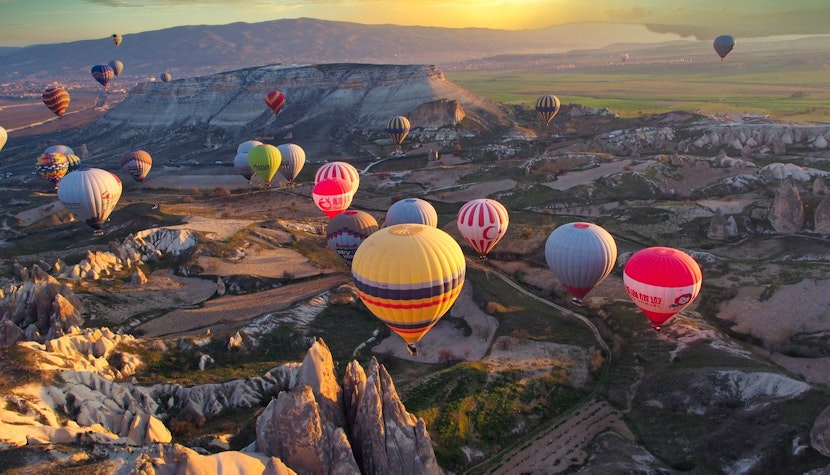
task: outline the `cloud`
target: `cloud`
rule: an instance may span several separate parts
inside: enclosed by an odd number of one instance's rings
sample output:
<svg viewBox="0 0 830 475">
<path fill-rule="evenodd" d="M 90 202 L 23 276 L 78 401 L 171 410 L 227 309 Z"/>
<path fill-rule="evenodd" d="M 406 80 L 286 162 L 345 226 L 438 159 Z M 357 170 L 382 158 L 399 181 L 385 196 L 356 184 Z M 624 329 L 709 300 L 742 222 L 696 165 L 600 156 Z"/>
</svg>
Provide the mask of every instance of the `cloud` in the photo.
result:
<svg viewBox="0 0 830 475">
<path fill-rule="evenodd" d="M 603 15 L 613 21 L 627 22 L 636 21 L 642 21 L 652 16 L 655 12 L 638 4 L 636 4 L 629 7 L 620 9 L 608 9 L 603 11 Z"/>
</svg>

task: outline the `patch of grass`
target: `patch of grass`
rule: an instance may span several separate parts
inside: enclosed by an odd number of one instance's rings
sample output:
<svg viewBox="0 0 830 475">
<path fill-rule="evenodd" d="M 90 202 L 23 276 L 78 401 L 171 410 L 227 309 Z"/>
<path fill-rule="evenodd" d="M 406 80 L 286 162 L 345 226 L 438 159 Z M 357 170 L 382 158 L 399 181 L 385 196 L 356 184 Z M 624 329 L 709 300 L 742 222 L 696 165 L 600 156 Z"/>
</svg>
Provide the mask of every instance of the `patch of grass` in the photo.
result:
<svg viewBox="0 0 830 475">
<path fill-rule="evenodd" d="M 390 333 L 387 327 L 360 304 L 356 303 L 350 306 L 329 306 L 318 315 L 309 325 L 307 329 L 308 336 L 322 338 L 331 351 L 333 359 L 338 362 L 347 363 L 353 359 L 353 353 L 360 344 L 367 341 L 375 331 L 380 331 L 377 342 Z M 370 354 L 371 343 L 361 354 Z"/>
<path fill-rule="evenodd" d="M 0 348 L 0 376 L 0 392 L 5 393 L 9 393 L 12 388 L 23 385 L 38 382 L 36 383 L 49 384 L 52 380 L 46 374 L 38 369 L 37 358 L 34 351 L 22 346 L 17 345 L 13 345 L 5 348 Z"/>
</svg>

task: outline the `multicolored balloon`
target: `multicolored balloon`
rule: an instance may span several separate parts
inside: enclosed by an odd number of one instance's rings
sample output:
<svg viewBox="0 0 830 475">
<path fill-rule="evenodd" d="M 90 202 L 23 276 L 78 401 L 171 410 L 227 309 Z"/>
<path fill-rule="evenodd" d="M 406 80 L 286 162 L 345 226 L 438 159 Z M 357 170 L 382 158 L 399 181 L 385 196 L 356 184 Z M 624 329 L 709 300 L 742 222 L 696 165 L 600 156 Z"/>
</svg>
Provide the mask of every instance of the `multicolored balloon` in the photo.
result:
<svg viewBox="0 0 830 475">
<path fill-rule="evenodd" d="M 560 109 L 560 101 L 558 97 L 554 95 L 542 95 L 537 100 L 534 108 L 548 127 L 553 119 L 558 113 Z"/>
<path fill-rule="evenodd" d="M 713 46 L 716 52 L 723 62 L 724 59 L 732 50 L 734 48 L 735 42 L 733 37 L 729 35 L 722 35 L 715 38 L 713 42 Z"/>
<path fill-rule="evenodd" d="M 357 250 L 352 261 L 352 272 L 360 299 L 372 313 L 404 340 L 412 354 L 417 354 L 416 344 L 434 326 L 453 305 L 460 293 L 465 280 L 466 264 L 463 252 L 457 242 L 447 233 L 437 228 L 418 224 L 402 224 L 381 229 L 366 238 Z"/>
<path fill-rule="evenodd" d="M 102 226 L 118 203 L 122 192 L 122 183 L 116 175 L 108 171 L 96 168 L 75 171 L 66 175 L 59 185 L 57 193 L 60 201 L 66 209 L 95 230 L 95 235 L 103 235 Z"/>
<path fill-rule="evenodd" d="M 91 68 L 91 73 L 94 79 L 102 85 L 106 90 L 111 80 L 116 76 L 113 68 L 105 64 L 96 65 Z"/>
<path fill-rule="evenodd" d="M 545 246 L 545 256 L 548 266 L 556 277 L 573 297 L 576 303 L 580 303 L 581 299 L 610 275 L 615 265 L 617 257 L 617 247 L 614 238 L 603 228 L 593 223 L 581 222 L 575 222 L 562 225 L 553 230 L 547 239 Z"/>
<path fill-rule="evenodd" d="M 633 301 L 649 319 L 656 331 L 670 318 L 690 305 L 699 294 L 702 284 L 702 272 L 696 261 L 688 254 L 677 249 L 666 247 L 650 247 L 637 252 L 629 258 L 624 268 L 623 279 L 626 290 Z"/>
<path fill-rule="evenodd" d="M 134 150 L 122 159 L 121 163 L 121 167 L 126 169 L 129 174 L 136 182 L 141 183 L 145 180 L 152 166 L 152 158 L 145 150 Z"/>
<path fill-rule="evenodd" d="M 116 33 L 115 33 L 111 35 L 111 38 L 116 47 L 118 47 L 122 42 L 122 37 L 120 34 Z"/>
<path fill-rule="evenodd" d="M 281 154 L 278 148 L 269 144 L 253 146 L 247 154 L 248 163 L 253 172 L 263 180 L 266 184 L 270 185 L 272 179 L 279 169 L 281 162 Z"/>
<path fill-rule="evenodd" d="M 49 152 L 41 155 L 36 162 L 36 170 L 38 174 L 52 183 L 57 190 L 58 184 L 68 171 L 69 162 L 65 154 L 57 152 Z"/>
<path fill-rule="evenodd" d="M 378 223 L 372 215 L 366 212 L 358 210 L 347 210 L 332 218 L 327 225 L 326 234 L 326 239 L 329 246 L 342 258 L 348 262 L 352 262 L 355 252 L 364 240 L 379 229 Z"/>
<path fill-rule="evenodd" d="M 509 222 L 509 218 L 507 210 L 502 204 L 495 200 L 483 198 L 470 201 L 463 205 L 457 214 L 457 224 L 460 234 L 478 253 L 480 259 L 486 259 L 487 255 L 506 233 Z"/>
<path fill-rule="evenodd" d="M 393 141 L 396 145 L 400 146 L 410 131 L 410 122 L 405 116 L 395 116 L 388 121 L 385 130 L 392 137 Z"/>
<path fill-rule="evenodd" d="M 121 72 L 123 72 L 124 66 L 122 62 L 118 60 L 113 60 L 108 63 L 108 64 L 113 70 L 114 74 L 116 77 L 120 76 Z"/>
<path fill-rule="evenodd" d="M 329 162 L 321 166 L 317 171 L 315 175 L 315 184 L 325 179 L 332 178 L 339 178 L 344 180 L 349 184 L 352 195 L 354 195 L 358 189 L 360 180 L 359 173 L 355 167 L 346 162 L 335 161 L 337 162 Z"/>
<path fill-rule="evenodd" d="M 68 173 L 81 169 L 81 161 L 80 157 L 74 154 L 68 154 L 66 155 L 68 162 L 68 166 L 67 173 Z"/>
<path fill-rule="evenodd" d="M 49 87 L 42 93 L 42 101 L 53 113 L 60 117 L 65 113 L 68 108 L 70 101 L 70 94 L 65 90 L 58 87 Z"/>
<path fill-rule="evenodd" d="M 383 226 L 387 227 L 399 224 L 421 224 L 436 227 L 438 226 L 438 218 L 437 213 L 432 204 L 425 200 L 418 198 L 406 198 L 393 203 L 387 211 Z"/>
<path fill-rule="evenodd" d="M 298 145 L 291 143 L 282 144 L 277 147 L 281 154 L 282 160 L 279 169 L 280 174 L 288 181 L 289 186 L 293 186 L 295 179 L 302 169 L 306 160 L 306 156 L 304 150 Z"/>
<path fill-rule="evenodd" d="M 172 80 L 172 76 L 169 72 L 165 72 L 160 75 L 160 77 L 161 81 L 166 83 L 171 81 Z"/>
<path fill-rule="evenodd" d="M 347 182 L 339 178 L 328 178 L 319 182 L 313 187 L 312 196 L 315 203 L 320 210 L 330 218 L 336 216 L 350 207 L 353 197 L 353 195 Z"/>
<path fill-rule="evenodd" d="M 277 90 L 272 90 L 265 95 L 265 102 L 269 109 L 276 115 L 280 114 L 279 113 L 285 105 L 286 99 L 285 95 L 281 92 Z"/>
</svg>

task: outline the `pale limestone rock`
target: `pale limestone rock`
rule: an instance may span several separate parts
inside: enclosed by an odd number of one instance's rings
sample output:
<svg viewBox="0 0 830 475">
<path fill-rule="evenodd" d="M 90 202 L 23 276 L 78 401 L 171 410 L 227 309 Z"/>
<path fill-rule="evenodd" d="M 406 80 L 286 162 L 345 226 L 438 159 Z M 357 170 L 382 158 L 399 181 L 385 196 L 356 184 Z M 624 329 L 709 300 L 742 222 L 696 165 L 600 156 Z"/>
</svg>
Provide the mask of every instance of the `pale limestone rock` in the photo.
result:
<svg viewBox="0 0 830 475">
<path fill-rule="evenodd" d="M 781 183 L 769 211 L 769 221 L 777 233 L 794 234 L 800 231 L 804 222 L 804 207 L 794 180 L 790 177 L 786 177 Z"/>
</svg>

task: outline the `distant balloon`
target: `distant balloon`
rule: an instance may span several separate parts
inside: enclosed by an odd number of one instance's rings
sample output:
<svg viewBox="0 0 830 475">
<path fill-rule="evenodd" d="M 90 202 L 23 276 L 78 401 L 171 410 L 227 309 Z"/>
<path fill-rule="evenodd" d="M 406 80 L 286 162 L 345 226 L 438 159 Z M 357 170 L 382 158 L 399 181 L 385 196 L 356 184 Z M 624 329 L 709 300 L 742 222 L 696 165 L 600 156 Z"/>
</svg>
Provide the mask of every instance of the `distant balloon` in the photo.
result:
<svg viewBox="0 0 830 475">
<path fill-rule="evenodd" d="M 116 47 L 117 47 L 121 44 L 122 40 L 122 36 L 119 34 L 115 33 L 111 35 L 111 38 Z"/>
<path fill-rule="evenodd" d="M 59 117 L 61 117 L 66 111 L 70 102 L 70 94 L 65 90 L 58 87 L 49 87 L 42 93 L 42 100 L 49 109 Z"/>
<path fill-rule="evenodd" d="M 720 57 L 721 61 L 731 52 L 734 47 L 735 43 L 733 37 L 729 35 L 721 35 L 714 39 L 713 46 L 716 52 Z"/>
<path fill-rule="evenodd" d="M 387 227 L 399 224 L 421 224 L 433 227 L 438 227 L 438 218 L 437 213 L 432 204 L 425 200 L 418 198 L 406 198 L 398 201 L 391 205 L 387 211 L 383 226 Z"/>
<path fill-rule="evenodd" d="M 0 151 L 4 147 L 7 142 L 8 138 L 8 134 L 6 130 L 2 127 L 0 127 Z"/>
<path fill-rule="evenodd" d="M 541 95 L 536 102 L 535 109 L 548 127 L 553 118 L 558 114 L 560 108 L 560 101 L 558 97 L 554 95 Z"/>
<path fill-rule="evenodd" d="M 450 309 L 460 293 L 465 280 L 466 264 L 463 252 L 457 242 L 447 233 L 437 228 L 418 224 L 401 224 L 378 230 L 363 241 L 353 257 L 352 271 L 359 298 L 373 314 L 404 340 L 411 353 L 417 354 L 416 344 L 439 320 Z"/>
<path fill-rule="evenodd" d="M 330 218 L 332 218 L 344 211 L 351 205 L 353 195 L 350 190 L 349 184 L 345 180 L 338 178 L 328 178 L 319 182 L 313 187 L 312 196 L 315 203 L 320 210 Z"/>
<path fill-rule="evenodd" d="M 237 154 L 243 153 L 247 154 L 253 147 L 259 145 L 263 145 L 263 143 L 259 141 L 255 140 L 249 140 L 242 143 L 238 146 L 237 150 Z"/>
<path fill-rule="evenodd" d="M 66 155 L 58 152 L 49 152 L 41 155 L 36 162 L 36 170 L 39 175 L 48 180 L 57 188 L 60 181 L 66 174 L 68 170 L 69 163 Z"/>
<path fill-rule="evenodd" d="M 263 180 L 266 184 L 270 185 L 272 179 L 279 169 L 281 162 L 281 154 L 278 148 L 269 144 L 264 144 L 252 147 L 247 155 L 248 163 L 253 172 Z"/>
<path fill-rule="evenodd" d="M 620 57 L 621 60 L 624 64 L 629 58 L 629 54 L 627 53 L 622 53 Z"/>
<path fill-rule="evenodd" d="M 240 144 L 237 149 L 237 152 L 233 162 L 235 171 L 250 182 L 254 173 L 249 164 L 248 163 L 248 153 L 254 146 L 263 145 L 262 141 L 250 140 Z"/>
<path fill-rule="evenodd" d="M 395 116 L 388 121 L 385 130 L 392 138 L 394 143 L 398 146 L 400 146 L 410 131 L 410 122 L 405 116 Z"/>
<path fill-rule="evenodd" d="M 596 224 L 584 222 L 577 222 L 560 225 L 548 236 L 545 246 L 545 256 L 548 266 L 556 277 L 577 302 L 609 276 L 615 265 L 617 256 L 617 247 L 614 238 L 604 229 Z"/>
<path fill-rule="evenodd" d="M 102 85 L 106 89 L 111 81 L 115 76 L 113 68 L 108 65 L 96 65 L 91 68 L 91 73 L 94 79 Z"/>
<path fill-rule="evenodd" d="M 121 163 L 121 167 L 126 169 L 129 174 L 136 182 L 141 183 L 144 181 L 152 167 L 152 158 L 145 150 L 134 150 L 122 159 Z"/>
<path fill-rule="evenodd" d="M 75 171 L 66 175 L 59 185 L 57 193 L 60 201 L 66 209 L 95 230 L 95 235 L 103 235 L 101 228 L 119 201 L 122 191 L 122 184 L 116 175 L 108 171 L 96 168 Z"/>
<path fill-rule="evenodd" d="M 124 66 L 122 62 L 118 60 L 113 60 L 108 63 L 108 64 L 113 70 L 116 77 L 120 76 L 120 75 L 123 70 Z"/>
<path fill-rule="evenodd" d="M 505 234 L 508 228 L 509 220 L 507 209 L 499 202 L 491 199 L 483 198 L 469 201 L 460 208 L 457 217 L 457 224 L 460 234 L 479 253 L 479 258 L 483 259 Z"/>
<path fill-rule="evenodd" d="M 378 224 L 374 217 L 370 214 L 363 211 L 355 210 L 347 210 L 332 218 L 327 225 L 326 234 L 326 239 L 329 246 L 342 258 L 348 262 L 352 262 L 355 253 L 362 242 L 372 234 L 379 229 Z"/>
<path fill-rule="evenodd" d="M 355 167 L 346 162 L 334 161 L 336 162 L 329 162 L 321 166 L 317 171 L 315 175 L 315 184 L 325 179 L 332 178 L 339 178 L 344 180 L 350 185 L 350 192 L 354 195 L 358 189 L 360 180 L 359 173 Z"/>
<path fill-rule="evenodd" d="M 68 154 L 66 155 L 68 162 L 67 174 L 74 171 L 81 169 L 81 158 L 74 154 Z"/>
<path fill-rule="evenodd" d="M 288 181 L 289 186 L 293 186 L 295 179 L 302 169 L 306 160 L 305 152 L 299 145 L 288 143 L 277 146 L 281 154 L 282 160 L 279 169 L 280 174 Z"/>
<path fill-rule="evenodd" d="M 169 82 L 172 80 L 172 76 L 169 72 L 165 72 L 160 75 L 160 77 L 161 81 L 167 83 L 165 82 Z"/>
<path fill-rule="evenodd" d="M 698 264 L 691 256 L 680 250 L 666 247 L 650 247 L 637 252 L 629 258 L 624 268 L 623 279 L 626 290 L 633 301 L 649 319 L 655 329 L 659 330 L 663 323 L 692 303 L 699 293 L 702 285 L 702 273 Z"/>
<path fill-rule="evenodd" d="M 44 154 L 56 152 L 66 155 L 72 155 L 75 153 L 72 148 L 68 146 L 60 144 L 56 144 L 48 147 L 44 150 Z"/>
<path fill-rule="evenodd" d="M 266 94 L 265 98 L 265 102 L 270 110 L 276 115 L 281 111 L 285 104 L 286 100 L 285 95 L 281 92 L 276 90 L 272 90 Z"/>
</svg>

